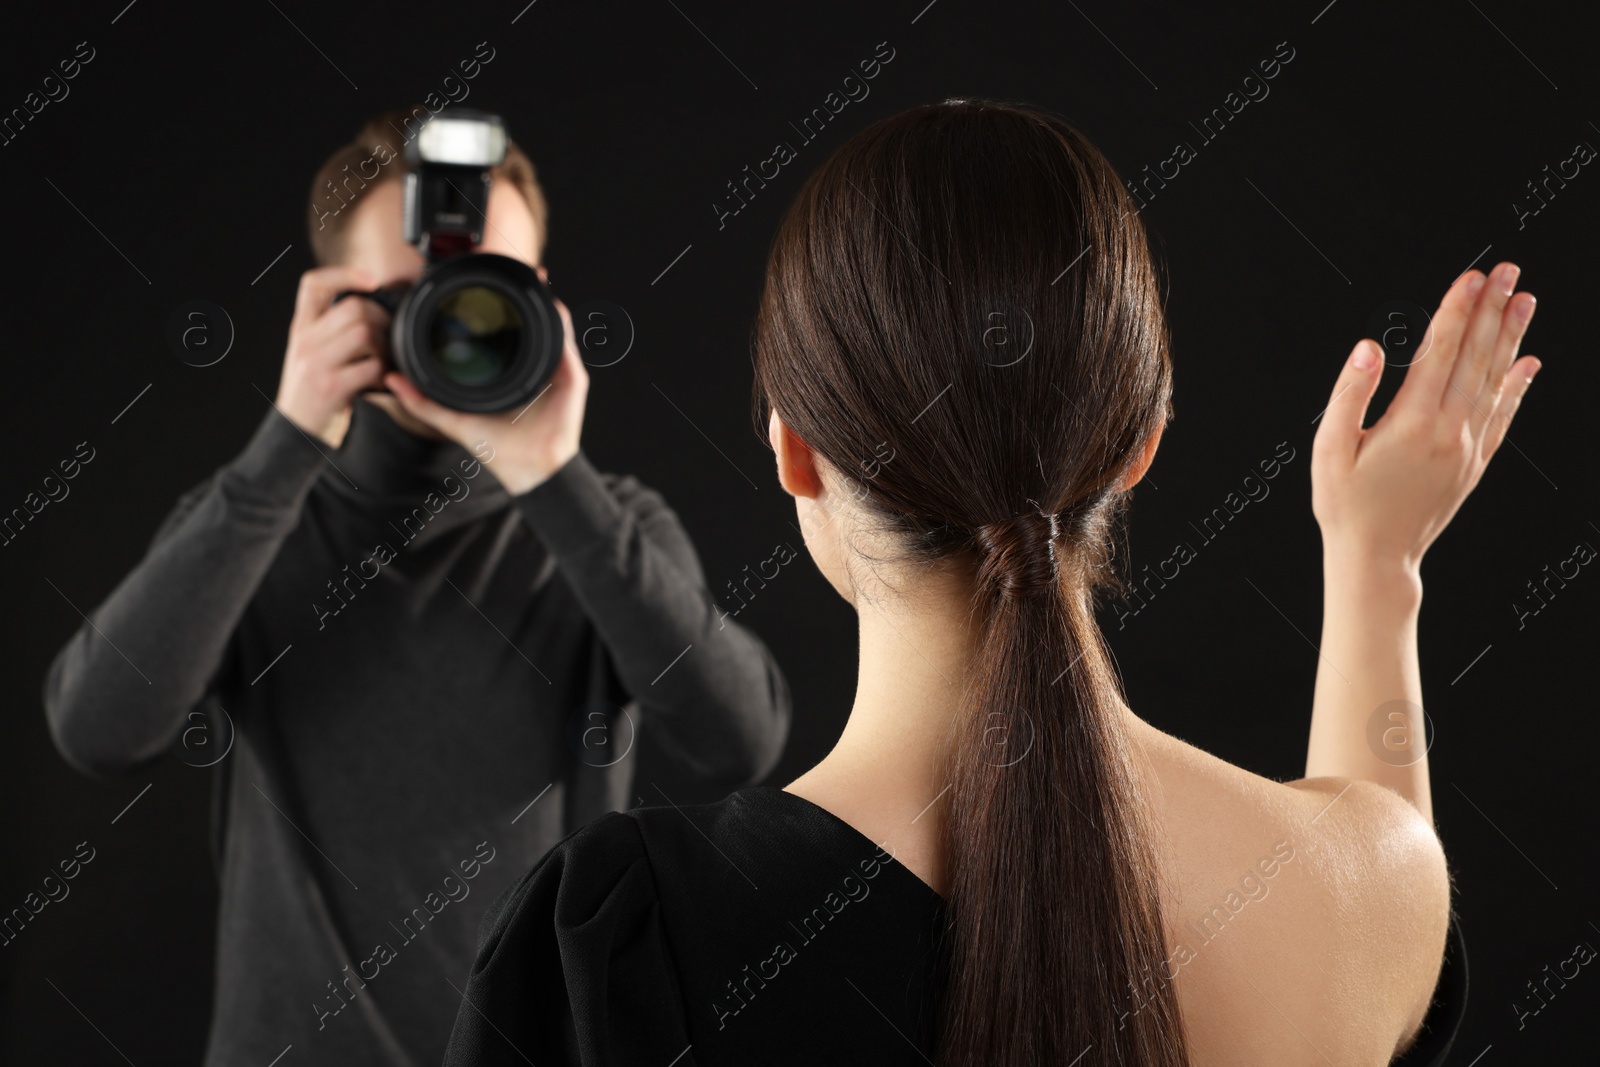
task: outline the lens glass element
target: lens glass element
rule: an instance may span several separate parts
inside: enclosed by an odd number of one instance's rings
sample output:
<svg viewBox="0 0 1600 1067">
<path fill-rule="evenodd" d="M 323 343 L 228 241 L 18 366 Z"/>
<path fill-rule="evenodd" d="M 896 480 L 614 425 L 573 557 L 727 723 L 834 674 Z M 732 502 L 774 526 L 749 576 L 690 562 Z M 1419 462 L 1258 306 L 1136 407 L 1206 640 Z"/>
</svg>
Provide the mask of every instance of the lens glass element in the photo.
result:
<svg viewBox="0 0 1600 1067">
<path fill-rule="evenodd" d="M 517 308 L 504 293 L 489 287 L 474 285 L 451 292 L 439 301 L 430 332 L 430 351 L 435 362 L 451 380 L 461 385 L 474 386 L 491 383 L 506 373 L 520 347 L 525 324 Z"/>
</svg>

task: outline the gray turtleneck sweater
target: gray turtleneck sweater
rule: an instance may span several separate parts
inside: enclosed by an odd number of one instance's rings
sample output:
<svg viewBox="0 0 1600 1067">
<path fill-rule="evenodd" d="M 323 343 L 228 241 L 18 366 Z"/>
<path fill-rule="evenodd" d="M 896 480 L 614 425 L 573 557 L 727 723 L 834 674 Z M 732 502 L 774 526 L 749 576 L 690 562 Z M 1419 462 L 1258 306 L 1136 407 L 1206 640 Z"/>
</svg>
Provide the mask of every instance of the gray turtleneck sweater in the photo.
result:
<svg viewBox="0 0 1600 1067">
<path fill-rule="evenodd" d="M 628 807 L 637 730 L 645 729 L 706 778 L 731 788 L 760 779 L 776 764 L 790 721 L 788 687 L 765 645 L 715 607 L 689 537 L 660 496 L 633 478 L 599 473 L 582 452 L 534 489 L 512 497 L 466 448 L 413 436 L 359 397 L 345 441 L 329 457 L 276 411 L 268 413 L 241 455 L 180 499 L 143 558 L 54 658 L 43 694 L 53 738 L 69 763 L 90 774 L 124 773 L 170 753 L 216 772 L 213 837 L 220 887 L 214 1002 L 206 1065 L 267 1064 L 292 1045 L 288 1063 L 415 1065 L 440 1063 L 473 964 L 479 920 L 488 904 L 565 835 L 601 813 Z"/>
</svg>

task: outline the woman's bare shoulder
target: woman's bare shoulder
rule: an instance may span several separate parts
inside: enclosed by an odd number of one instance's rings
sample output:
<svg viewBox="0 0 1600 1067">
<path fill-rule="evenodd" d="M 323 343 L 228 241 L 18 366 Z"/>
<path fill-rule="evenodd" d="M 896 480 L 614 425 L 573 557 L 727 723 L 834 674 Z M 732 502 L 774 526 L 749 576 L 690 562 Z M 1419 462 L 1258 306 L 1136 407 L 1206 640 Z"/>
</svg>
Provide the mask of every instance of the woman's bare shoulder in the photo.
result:
<svg viewBox="0 0 1600 1067">
<path fill-rule="evenodd" d="M 1442 847 L 1429 822 L 1405 798 L 1374 782 L 1328 778 L 1280 782 L 1249 771 L 1141 722 L 1131 731 L 1151 775 L 1150 799 L 1165 854 L 1167 920 L 1174 954 L 1168 968 L 1191 979 L 1180 986 L 1188 1028 L 1202 1048 L 1215 1046 L 1236 1062 L 1312 1062 L 1368 1057 L 1384 1059 L 1417 1028 L 1437 980 L 1448 923 L 1449 883 Z"/>
</svg>

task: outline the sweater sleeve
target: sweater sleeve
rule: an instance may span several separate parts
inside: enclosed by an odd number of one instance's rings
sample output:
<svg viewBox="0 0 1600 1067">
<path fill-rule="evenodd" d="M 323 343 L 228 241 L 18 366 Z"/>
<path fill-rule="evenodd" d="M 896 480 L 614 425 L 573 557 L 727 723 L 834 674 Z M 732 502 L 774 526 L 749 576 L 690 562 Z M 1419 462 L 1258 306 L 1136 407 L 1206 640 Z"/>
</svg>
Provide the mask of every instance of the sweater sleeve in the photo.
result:
<svg viewBox="0 0 1600 1067">
<path fill-rule="evenodd" d="M 85 773 L 108 775 L 129 770 L 163 755 L 180 733 L 187 715 L 217 683 L 226 665 L 236 626 L 287 535 L 295 526 L 304 500 L 326 459 L 298 428 L 274 409 L 268 412 L 245 448 L 233 461 L 181 497 L 152 540 L 143 559 L 92 613 L 56 655 L 45 678 L 43 698 L 52 738 L 67 762 Z"/>
<path fill-rule="evenodd" d="M 787 683 L 769 650 L 755 635 L 717 609 L 689 536 L 661 496 L 632 477 L 601 474 L 581 450 L 548 479 L 511 500 L 557 561 L 606 646 L 620 682 L 669 751 L 706 778 L 732 788 L 760 780 L 776 765 L 789 731 L 790 699 Z"/>
</svg>

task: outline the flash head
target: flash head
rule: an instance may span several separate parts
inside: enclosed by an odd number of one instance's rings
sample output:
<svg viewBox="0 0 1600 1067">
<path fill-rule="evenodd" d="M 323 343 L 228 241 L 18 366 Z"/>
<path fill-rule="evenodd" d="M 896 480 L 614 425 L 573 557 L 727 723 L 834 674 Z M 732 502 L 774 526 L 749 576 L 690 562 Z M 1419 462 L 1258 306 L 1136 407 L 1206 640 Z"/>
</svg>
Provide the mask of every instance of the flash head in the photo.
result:
<svg viewBox="0 0 1600 1067">
<path fill-rule="evenodd" d="M 414 166 L 420 162 L 479 168 L 497 166 L 505 160 L 507 140 L 504 124 L 498 115 L 465 109 L 448 109 L 424 122 L 417 136 L 407 147 L 407 161 Z"/>
<path fill-rule="evenodd" d="M 508 141 L 503 122 L 499 115 L 472 109 L 448 108 L 424 120 L 404 149 L 408 167 L 404 188 L 404 238 L 431 262 L 459 254 L 482 242 L 491 182 L 491 168 L 504 162 Z"/>
</svg>

